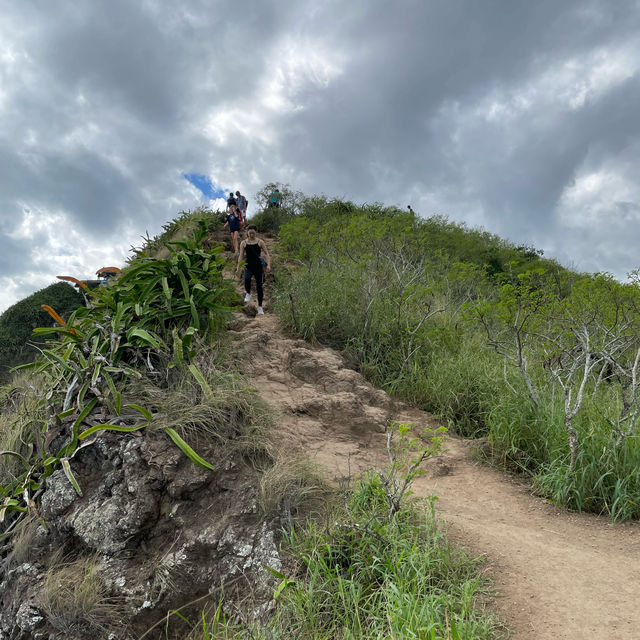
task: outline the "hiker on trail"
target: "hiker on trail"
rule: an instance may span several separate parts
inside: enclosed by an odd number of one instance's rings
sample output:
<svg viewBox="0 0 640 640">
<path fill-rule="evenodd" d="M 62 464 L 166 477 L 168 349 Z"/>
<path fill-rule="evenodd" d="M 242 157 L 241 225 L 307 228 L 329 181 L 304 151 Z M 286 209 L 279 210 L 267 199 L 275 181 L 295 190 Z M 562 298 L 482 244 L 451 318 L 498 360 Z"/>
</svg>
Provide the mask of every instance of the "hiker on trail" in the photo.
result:
<svg viewBox="0 0 640 640">
<path fill-rule="evenodd" d="M 236 197 L 236 201 L 237 205 L 240 210 L 243 223 L 246 220 L 246 212 L 248 203 L 246 198 L 241 194 L 239 190 L 235 193 Z"/>
<path fill-rule="evenodd" d="M 281 204 L 281 200 L 282 196 L 277 187 L 270 195 L 269 202 L 269 208 L 273 207 L 280 208 Z"/>
<path fill-rule="evenodd" d="M 237 207 L 235 204 L 230 206 L 230 210 L 226 217 L 226 221 L 223 227 L 228 227 L 230 232 L 234 251 L 234 255 L 238 255 L 238 234 L 241 228 L 240 219 L 237 212 Z"/>
<path fill-rule="evenodd" d="M 410 205 L 407 205 L 408 210 L 411 214 L 415 215 L 415 212 Z"/>
<path fill-rule="evenodd" d="M 257 237 L 257 228 L 254 224 L 247 226 L 247 238 L 243 240 L 240 246 L 236 276 L 239 276 L 242 260 L 246 261 L 244 276 L 244 282 L 246 294 L 244 300 L 245 304 L 251 300 L 251 278 L 255 277 L 258 303 L 257 315 L 263 315 L 263 285 L 265 277 L 265 272 L 271 272 L 270 256 L 264 240 Z M 264 258 L 261 257 L 261 252 L 264 252 Z"/>
<path fill-rule="evenodd" d="M 231 191 L 227 200 L 227 210 L 230 211 L 232 206 L 236 207 L 237 203 L 237 202 L 232 191 Z"/>
</svg>

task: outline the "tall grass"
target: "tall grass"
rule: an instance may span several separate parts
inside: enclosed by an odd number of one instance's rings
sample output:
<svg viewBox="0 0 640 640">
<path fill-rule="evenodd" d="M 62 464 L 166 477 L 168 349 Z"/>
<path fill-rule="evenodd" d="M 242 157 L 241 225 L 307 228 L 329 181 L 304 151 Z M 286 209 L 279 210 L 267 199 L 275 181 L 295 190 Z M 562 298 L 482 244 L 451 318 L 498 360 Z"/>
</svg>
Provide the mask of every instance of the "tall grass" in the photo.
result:
<svg viewBox="0 0 640 640">
<path fill-rule="evenodd" d="M 378 476 L 370 475 L 364 478 L 342 506 L 326 513 L 324 523 L 310 522 L 286 536 L 283 550 L 291 556 L 287 564 L 297 568 L 287 576 L 276 572 L 279 581 L 275 590 L 276 610 L 263 626 L 243 623 L 232 616 L 225 618 L 219 607 L 212 616 L 199 622 L 189 640 L 211 640 L 219 638 L 326 640 L 385 640 L 393 638 L 447 640 L 478 640 L 504 637 L 498 619 L 484 608 L 491 589 L 480 571 L 479 560 L 451 547 L 435 519 L 432 505 L 419 502 L 405 503 L 392 519 L 388 517 L 386 497 Z"/>
<path fill-rule="evenodd" d="M 514 248 L 488 234 L 469 231 L 436 218 L 421 221 L 401 213 L 368 210 L 367 206 L 347 210 L 314 200 L 308 216 L 303 214 L 281 228 L 279 253 L 292 266 L 288 277 L 279 278 L 274 304 L 285 329 L 342 350 L 370 381 L 436 415 L 453 431 L 465 437 L 488 437 L 494 460 L 508 469 L 538 476 L 536 487 L 558 503 L 574 509 L 604 513 L 617 520 L 640 518 L 640 447 L 634 434 L 617 444 L 612 428 L 623 407 L 620 377 L 611 376 L 596 389 L 597 368 L 585 386 L 585 402 L 573 420 L 581 451 L 574 470 L 570 471 L 569 447 L 561 387 L 549 373 L 549 357 L 572 357 L 572 319 L 582 311 L 589 322 L 597 316 L 600 326 L 615 327 L 616 305 L 624 305 L 625 322 L 630 322 L 637 310 L 638 291 L 629 284 L 626 289 L 603 276 L 587 276 L 565 272 L 556 264 L 544 261 L 531 248 Z M 512 328 L 517 307 L 526 315 L 533 304 L 543 309 L 537 330 L 553 337 L 543 346 L 526 345 L 527 373 L 539 396 L 536 404 L 515 359 L 508 362 L 505 356 L 514 355 Z M 482 306 L 494 338 L 490 337 L 471 310 Z M 566 324 L 558 324 L 551 304 L 564 305 Z M 429 310 L 440 307 L 445 310 L 427 318 Z"/>
</svg>

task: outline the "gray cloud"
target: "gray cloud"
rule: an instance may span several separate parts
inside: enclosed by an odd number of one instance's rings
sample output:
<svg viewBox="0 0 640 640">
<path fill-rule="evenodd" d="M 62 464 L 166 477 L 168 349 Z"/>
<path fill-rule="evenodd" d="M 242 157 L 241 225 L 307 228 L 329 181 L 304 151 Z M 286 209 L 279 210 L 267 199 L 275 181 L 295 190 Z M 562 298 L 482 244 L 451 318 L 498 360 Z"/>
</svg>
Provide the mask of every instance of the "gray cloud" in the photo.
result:
<svg viewBox="0 0 640 640">
<path fill-rule="evenodd" d="M 185 172 L 205 173 L 220 188 L 239 188 L 251 197 L 266 181 L 281 180 L 307 192 L 413 207 L 425 215 L 437 212 L 543 248 L 581 268 L 609 270 L 620 276 L 634 267 L 640 217 L 640 188 L 635 186 L 640 143 L 637 114 L 640 103 L 640 4 L 635 0 L 513 3 L 509 0 L 387 3 L 380 0 L 337 3 L 188 0 L 169 7 L 158 0 L 79 3 L 34 1 L 7 7 L 0 25 L 0 285 L 5 284 L 0 310 L 65 268 L 95 270 L 97 260 L 115 260 L 148 229 L 153 234 L 180 210 L 196 206 L 201 196 L 182 178 Z M 54 251 L 53 266 L 38 257 Z"/>
</svg>

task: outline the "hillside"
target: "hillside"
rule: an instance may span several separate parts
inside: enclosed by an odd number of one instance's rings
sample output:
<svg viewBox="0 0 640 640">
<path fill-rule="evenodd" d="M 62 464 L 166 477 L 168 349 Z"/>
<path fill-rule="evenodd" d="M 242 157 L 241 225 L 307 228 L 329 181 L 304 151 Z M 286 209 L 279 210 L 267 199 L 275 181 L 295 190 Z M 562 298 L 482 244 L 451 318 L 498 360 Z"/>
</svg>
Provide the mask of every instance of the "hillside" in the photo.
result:
<svg viewBox="0 0 640 640">
<path fill-rule="evenodd" d="M 108 638 L 254 637 L 342 637 L 347 622 L 355 638 L 370 632 L 381 638 L 390 623 L 394 629 L 427 629 L 435 637 L 498 638 L 496 621 L 482 608 L 477 562 L 460 552 L 453 553 L 432 519 L 396 495 L 392 511 L 386 501 L 395 495 L 383 478 L 403 478 L 404 456 L 379 475 L 351 479 L 351 487 L 330 488 L 294 443 L 284 447 L 276 428 L 280 410 L 266 404 L 234 363 L 247 363 L 246 345 L 231 339 L 246 316 L 243 310 L 230 317 L 230 308 L 238 298 L 223 274 L 227 262 L 215 245 L 216 220 L 201 212 L 191 218 L 192 238 L 186 227 L 164 256 L 150 260 L 142 249 L 116 282 L 93 293 L 90 306 L 65 317 L 66 325 L 37 332 L 50 338 L 42 357 L 4 389 L 0 426 L 2 441 L 2 546 L 0 631 L 5 638 Z M 379 407 L 357 422 L 361 437 L 384 430 L 392 414 Z M 417 442 L 400 433 L 389 433 L 407 455 L 417 446 L 430 455 L 438 448 L 427 429 Z M 351 371 L 352 382 L 389 408 L 393 403 Z M 399 589 L 416 607 L 388 615 Z M 355 599 L 338 606 L 346 587 Z"/>
<path fill-rule="evenodd" d="M 42 308 L 43 304 L 51 306 L 65 317 L 84 303 L 83 296 L 67 283 L 57 282 L 27 297 L 9 308 L 0 315 L 0 384 L 8 379 L 10 368 L 28 361 L 32 359 L 37 351 L 35 346 L 43 343 L 32 335 L 33 328 L 54 325 L 53 319 Z"/>
<path fill-rule="evenodd" d="M 616 638 L 632 640 L 640 627 L 640 614 L 634 605 L 640 586 L 640 541 L 637 523 L 612 528 L 606 518 L 567 513 L 532 494 L 530 484 L 480 463 L 477 446 L 471 441 L 448 434 L 440 456 L 426 464 L 427 474 L 414 481 L 415 494 L 426 498 L 437 495 L 436 508 L 448 524 L 452 540 L 488 558 L 486 570 L 494 581 L 496 592 L 492 602 L 511 631 L 513 639 L 552 640 L 559 638 Z M 233 328 L 243 353 L 252 354 L 245 368 L 262 397 L 281 412 L 275 433 L 301 451 L 310 452 L 335 482 L 384 465 L 387 457 L 385 426 L 390 419 L 434 429 L 438 422 L 427 413 L 414 409 L 372 387 L 348 365 L 338 352 L 284 335 L 277 315 L 268 313 L 264 318 L 239 317 Z"/>
<path fill-rule="evenodd" d="M 266 316 L 255 316 L 255 303 L 240 305 L 243 288 L 229 280 L 232 255 L 215 217 L 201 210 L 168 223 L 164 238 L 148 239 L 116 284 L 97 293 L 91 307 L 71 314 L 68 327 L 40 331 L 53 339 L 31 377 L 4 388 L 0 428 L 4 461 L 2 614 L 0 628 L 7 638 L 56 637 L 187 637 L 247 637 L 355 638 L 364 637 L 500 638 L 507 634 L 490 611 L 495 607 L 514 638 L 633 637 L 640 622 L 633 606 L 638 587 L 637 522 L 611 527 L 609 521 L 637 519 L 634 361 L 637 289 L 601 275 L 574 274 L 533 251 L 440 219 L 420 220 L 401 211 L 285 194 L 285 209 L 256 216 L 261 227 L 280 230 L 276 241 L 268 239 L 275 272 L 267 281 Z M 436 511 L 449 523 L 451 540 L 488 559 L 481 575 L 476 560 L 449 546 L 433 519 Z M 583 396 L 568 424 L 565 388 Z M 427 512 L 401 491 L 405 477 L 416 495 L 426 499 Z M 567 512 L 562 505 L 603 514 L 598 516 Z M 579 338 L 586 330 L 591 346 L 581 352 Z M 83 608 L 79 586 L 94 598 Z"/>
<path fill-rule="evenodd" d="M 535 249 L 515 246 L 481 230 L 470 230 L 439 217 L 423 219 L 399 209 L 314 198 L 302 198 L 279 218 L 279 254 L 289 267 L 279 278 L 274 304 L 286 330 L 341 350 L 369 381 L 433 414 L 460 436 L 488 438 L 486 451 L 495 464 L 533 478 L 537 489 L 556 503 L 580 511 L 608 514 L 615 522 L 640 518 L 640 447 L 637 440 L 637 424 L 640 413 L 640 289 L 637 278 L 622 284 L 609 275 L 576 273 L 542 257 Z"/>
</svg>

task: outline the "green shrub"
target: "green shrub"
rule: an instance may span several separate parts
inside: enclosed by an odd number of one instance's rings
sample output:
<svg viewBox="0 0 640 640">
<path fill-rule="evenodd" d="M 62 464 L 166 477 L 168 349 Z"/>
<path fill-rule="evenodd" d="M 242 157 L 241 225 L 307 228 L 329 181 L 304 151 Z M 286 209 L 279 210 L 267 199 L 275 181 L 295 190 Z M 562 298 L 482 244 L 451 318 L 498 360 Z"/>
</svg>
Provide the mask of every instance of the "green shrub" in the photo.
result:
<svg viewBox="0 0 640 640">
<path fill-rule="evenodd" d="M 84 304 L 84 298 L 75 288 L 65 282 L 58 282 L 40 290 L 8 308 L 0 317 L 0 383 L 8 379 L 9 370 L 14 366 L 30 361 L 38 352 L 37 345 L 42 345 L 42 341 L 33 337 L 33 329 L 37 327 L 53 326 L 54 322 L 47 312 L 42 309 L 43 304 L 53 307 L 63 318 L 67 318 L 73 311 Z"/>
<path fill-rule="evenodd" d="M 126 393 L 133 379 L 152 378 L 159 387 L 165 382 L 168 368 L 177 367 L 192 376 L 206 400 L 213 400 L 215 393 L 195 360 L 198 335 L 210 338 L 221 330 L 237 296 L 232 283 L 222 276 L 225 260 L 219 256 L 221 247 L 210 251 L 202 249 L 202 243 L 208 232 L 206 220 L 200 218 L 193 237 L 169 243 L 170 256 L 165 259 L 136 258 L 111 285 L 90 292 L 91 306 L 76 309 L 63 327 L 35 329 L 36 336 L 57 336 L 46 345 L 39 360 L 23 367 L 35 372 L 42 392 L 31 413 L 21 412 L 4 424 L 4 431 L 17 435 L 1 439 L 11 439 L 15 446 L 3 452 L 4 463 L 13 465 L 0 490 L 2 518 L 8 512 L 20 514 L 28 511 L 32 493 L 39 492 L 55 468 L 62 467 L 70 482 L 81 496 L 82 491 L 73 475 L 70 462 L 76 452 L 90 440 L 84 440 L 97 431 L 110 430 L 127 433 L 153 424 L 153 414 L 148 408 L 126 400 Z M 164 431 L 192 461 L 211 469 L 212 465 L 200 457 L 173 426 L 164 425 Z M 47 421 L 37 430 L 33 430 L 34 414 L 40 419 L 45 415 Z"/>
<path fill-rule="evenodd" d="M 303 199 L 298 215 L 280 229 L 279 256 L 290 264 L 290 272 L 278 280 L 274 303 L 285 329 L 342 350 L 370 381 L 438 416 L 454 431 L 466 437 L 488 436 L 495 461 L 509 469 L 542 475 L 539 487 L 569 507 L 609 513 L 619 519 L 637 516 L 636 471 L 640 463 L 635 431 L 640 398 L 632 371 L 640 343 L 640 275 L 631 284 L 620 284 L 606 274 L 576 274 L 564 269 L 531 247 L 514 245 L 482 230 L 473 230 L 436 216 L 424 220 L 394 208 L 349 203 L 319 197 Z M 581 376 L 569 372 L 589 362 L 584 386 L 580 386 Z M 566 457 L 572 429 L 578 434 L 568 464 Z M 563 385 L 571 392 L 566 406 Z M 580 388 L 584 391 L 581 404 L 576 404 Z"/>
<path fill-rule="evenodd" d="M 433 512 L 416 503 L 402 508 L 390 522 L 387 516 L 387 500 L 379 476 L 372 475 L 365 477 L 348 499 L 346 511 L 326 519 L 332 523 L 324 526 L 310 524 L 287 538 L 290 552 L 302 568 L 298 574 L 283 579 L 277 591 L 280 604 L 272 626 L 287 637 L 318 638 L 463 638 L 474 639 L 498 637 L 496 620 L 483 612 L 477 598 L 486 591 L 486 583 L 478 573 L 478 561 L 470 558 L 461 551 L 452 549 L 435 523 Z"/>
<path fill-rule="evenodd" d="M 294 218 L 294 214 L 289 209 L 282 207 L 268 207 L 256 213 L 250 218 L 249 223 L 255 225 L 260 233 L 278 233 L 282 226 Z"/>
</svg>

